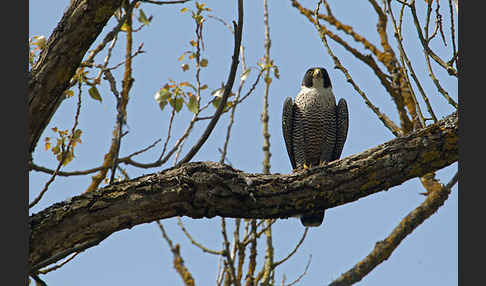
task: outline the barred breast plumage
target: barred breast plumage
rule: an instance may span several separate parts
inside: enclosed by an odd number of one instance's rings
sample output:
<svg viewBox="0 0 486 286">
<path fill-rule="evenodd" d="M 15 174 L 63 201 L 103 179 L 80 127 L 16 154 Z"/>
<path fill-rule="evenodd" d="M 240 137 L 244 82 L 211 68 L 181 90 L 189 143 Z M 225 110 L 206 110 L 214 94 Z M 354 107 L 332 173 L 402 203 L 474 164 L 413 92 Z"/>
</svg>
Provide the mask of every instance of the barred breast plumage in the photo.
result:
<svg viewBox="0 0 486 286">
<path fill-rule="evenodd" d="M 332 88 L 330 80 L 326 70 L 322 68 L 311 68 L 306 73 L 302 82 L 301 90 L 296 97 L 294 103 L 289 96 L 284 103 L 282 117 L 282 128 L 287 150 L 293 169 L 297 169 L 316 166 L 324 162 L 329 162 L 338 159 L 342 151 L 347 134 L 348 126 L 348 113 L 346 101 L 341 98 L 337 106 L 335 98 L 332 92 Z M 318 226 L 322 223 L 324 215 L 324 210 L 319 212 L 302 215 L 301 220 L 305 226 Z"/>
</svg>

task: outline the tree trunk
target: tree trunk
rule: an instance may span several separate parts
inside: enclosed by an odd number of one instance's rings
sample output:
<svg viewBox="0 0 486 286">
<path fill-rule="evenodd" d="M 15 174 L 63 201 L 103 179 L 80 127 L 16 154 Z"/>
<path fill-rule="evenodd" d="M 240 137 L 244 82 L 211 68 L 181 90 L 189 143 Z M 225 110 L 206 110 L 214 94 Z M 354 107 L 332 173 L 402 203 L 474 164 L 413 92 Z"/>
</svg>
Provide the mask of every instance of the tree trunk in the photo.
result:
<svg viewBox="0 0 486 286">
<path fill-rule="evenodd" d="M 64 92 L 68 86 L 70 81 L 88 49 L 99 35 L 114 12 L 121 4 L 122 0 L 78 0 L 71 2 L 57 26 L 49 38 L 37 61 L 30 72 L 28 85 L 29 143 L 29 156 L 31 156 L 40 137 L 64 97 Z"/>
</svg>

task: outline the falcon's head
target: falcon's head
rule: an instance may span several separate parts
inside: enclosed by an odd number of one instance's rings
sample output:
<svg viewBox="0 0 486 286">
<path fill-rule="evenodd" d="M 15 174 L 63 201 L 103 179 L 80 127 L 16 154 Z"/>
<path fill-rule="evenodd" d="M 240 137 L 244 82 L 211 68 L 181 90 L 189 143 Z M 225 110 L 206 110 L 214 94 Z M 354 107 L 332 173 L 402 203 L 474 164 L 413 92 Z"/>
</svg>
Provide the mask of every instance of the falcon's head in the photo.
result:
<svg viewBox="0 0 486 286">
<path fill-rule="evenodd" d="M 328 74 L 325 68 L 319 67 L 314 67 L 308 69 L 305 74 L 302 82 L 302 86 L 305 86 L 309 88 L 324 88 L 326 89 L 332 87 L 330 79 Z"/>
</svg>

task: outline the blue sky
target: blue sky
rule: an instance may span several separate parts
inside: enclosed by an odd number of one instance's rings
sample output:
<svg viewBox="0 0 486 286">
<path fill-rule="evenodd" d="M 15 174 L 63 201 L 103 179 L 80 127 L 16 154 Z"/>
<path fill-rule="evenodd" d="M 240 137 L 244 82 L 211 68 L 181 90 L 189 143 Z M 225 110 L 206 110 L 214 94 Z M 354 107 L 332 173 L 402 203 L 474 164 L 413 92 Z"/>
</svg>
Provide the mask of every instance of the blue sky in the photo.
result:
<svg viewBox="0 0 486 286">
<path fill-rule="evenodd" d="M 291 169 L 281 131 L 281 111 L 284 98 L 297 95 L 305 69 L 313 66 L 322 66 L 328 69 L 336 98 L 346 98 L 350 114 L 350 126 L 342 157 L 358 153 L 392 139 L 393 135 L 387 130 L 333 64 L 312 25 L 287 1 L 269 1 L 270 32 L 272 41 L 271 55 L 280 71 L 280 79 L 274 79 L 270 89 L 269 116 L 272 173 L 289 173 Z M 378 241 L 384 239 L 404 216 L 424 200 L 423 189 L 418 179 L 413 179 L 391 189 L 327 211 L 323 226 L 311 229 L 304 244 L 296 255 L 277 270 L 276 280 L 280 283 L 284 273 L 287 283 L 297 278 L 304 269 L 310 254 L 313 260 L 300 285 L 326 285 L 367 255 Z M 194 80 L 193 70 L 183 72 L 177 59 L 185 51 L 190 49 L 189 41 L 194 38 L 194 25 L 189 13 L 180 14 L 181 7 L 195 8 L 192 1 L 185 4 L 158 6 L 142 4 L 145 14 L 154 16 L 152 23 L 134 35 L 134 48 L 142 42 L 145 53 L 133 58 L 134 82 L 128 107 L 128 135 L 124 137 L 120 151 L 121 157 L 150 145 L 159 138 L 165 139 L 170 108 L 160 110 L 153 97 L 154 93 L 171 79 L 181 82 Z M 115 233 L 99 245 L 87 250 L 59 270 L 42 277 L 50 285 L 183 285 L 172 265 L 172 255 L 156 224 L 148 223 Z M 362 280 L 360 285 L 457 285 L 458 273 L 458 191 L 456 185 L 443 207 L 401 243 L 389 259 Z M 84 89 L 79 128 L 83 129 L 82 142 L 75 150 L 76 157 L 64 170 L 82 170 L 100 165 L 109 147 L 116 117 L 114 99 L 104 82 L 100 90 L 103 99 L 101 103 L 90 98 Z M 261 173 L 263 154 L 262 150 L 263 138 L 260 120 L 263 98 L 263 85 L 259 85 L 255 91 L 237 110 L 229 147 L 228 159 L 235 168 L 252 173 Z M 210 63 L 201 75 L 202 82 L 209 86 L 204 98 L 211 98 L 209 93 L 226 80 L 233 50 L 233 35 L 220 23 L 209 18 L 204 28 L 205 56 Z M 394 104 L 369 68 L 362 65 L 348 53 L 330 40 L 331 47 L 369 99 L 393 120 L 399 122 Z M 172 239 L 181 245 L 181 253 L 198 286 L 215 284 L 218 258 L 201 252 L 187 241 L 173 219 L 162 221 Z M 437 114 L 441 118 L 455 111 L 440 95 L 428 77 L 421 47 L 412 24 L 408 20 L 404 25 L 405 48 Z M 334 15 L 379 46 L 375 25 L 377 17 L 368 1 L 330 1 Z M 245 1 L 245 21 L 243 35 L 247 66 L 254 66 L 264 53 L 263 1 Z M 49 37 L 70 1 L 53 0 L 48 3 L 41 1 L 30 1 L 29 37 L 40 35 Z M 71 129 L 77 100 L 73 97 L 64 101 L 41 138 L 34 154 L 34 163 L 54 169 L 57 165 L 54 156 L 42 148 L 45 136 L 54 137 L 51 127 Z M 42 201 L 29 212 L 35 213 L 54 203 L 81 193 L 90 183 L 90 176 L 56 179 Z M 304 229 L 297 218 L 279 220 L 273 228 L 276 259 L 284 257 L 298 241 Z M 216 250 L 221 246 L 220 219 L 183 219 L 187 228 L 201 242 Z M 210 138 L 192 161 L 220 161 L 218 149 L 223 147 L 229 115 L 224 114 Z M 207 1 L 212 13 L 230 23 L 236 17 L 236 1 Z M 30 172 L 30 201 L 40 192 L 49 176 L 42 173 Z M 181 135 L 192 114 L 185 109 L 176 115 L 171 144 Z M 458 91 L 456 79 L 436 68 L 441 84 L 457 102 Z M 172 166 L 173 160 L 161 167 L 145 170 L 126 168 L 131 178 L 159 171 Z M 208 122 L 202 120 L 184 146 L 182 157 L 193 144 Z M 437 177 L 445 184 L 457 171 L 457 163 L 437 172 Z M 125 37 L 121 34 L 111 62 L 115 64 L 122 61 Z M 161 148 L 160 144 L 154 150 L 137 157 L 139 162 L 150 162 L 158 158 Z M 445 49 L 438 38 L 432 44 L 440 56 L 450 59 L 450 41 Z M 441 11 L 444 16 L 444 31 L 448 36 L 448 6 L 442 3 Z M 101 40 L 116 22 L 112 19 L 96 42 Z M 303 6 L 313 9 L 316 1 L 302 1 Z M 258 73 L 253 71 L 243 93 Z M 424 11 L 423 3 L 417 1 L 418 11 Z M 113 74 L 121 80 L 122 69 Z M 101 62 L 106 54 L 101 54 L 95 60 Z M 389 22 L 389 38 L 393 37 Z M 354 47 L 362 48 L 351 40 Z M 423 101 L 419 99 L 425 113 Z"/>
</svg>

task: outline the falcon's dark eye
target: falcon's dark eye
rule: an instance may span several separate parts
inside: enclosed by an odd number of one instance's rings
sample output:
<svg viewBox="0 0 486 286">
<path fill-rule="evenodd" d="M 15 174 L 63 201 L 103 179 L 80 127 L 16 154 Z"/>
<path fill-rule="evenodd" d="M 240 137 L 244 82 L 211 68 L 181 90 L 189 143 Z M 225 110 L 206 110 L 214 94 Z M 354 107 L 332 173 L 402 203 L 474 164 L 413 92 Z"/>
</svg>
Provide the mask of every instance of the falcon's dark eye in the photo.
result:
<svg viewBox="0 0 486 286">
<path fill-rule="evenodd" d="M 305 74 L 301 85 L 308 87 L 308 88 L 312 87 L 313 83 L 312 81 L 313 73 L 314 68 L 311 68 L 307 70 Z"/>
</svg>

